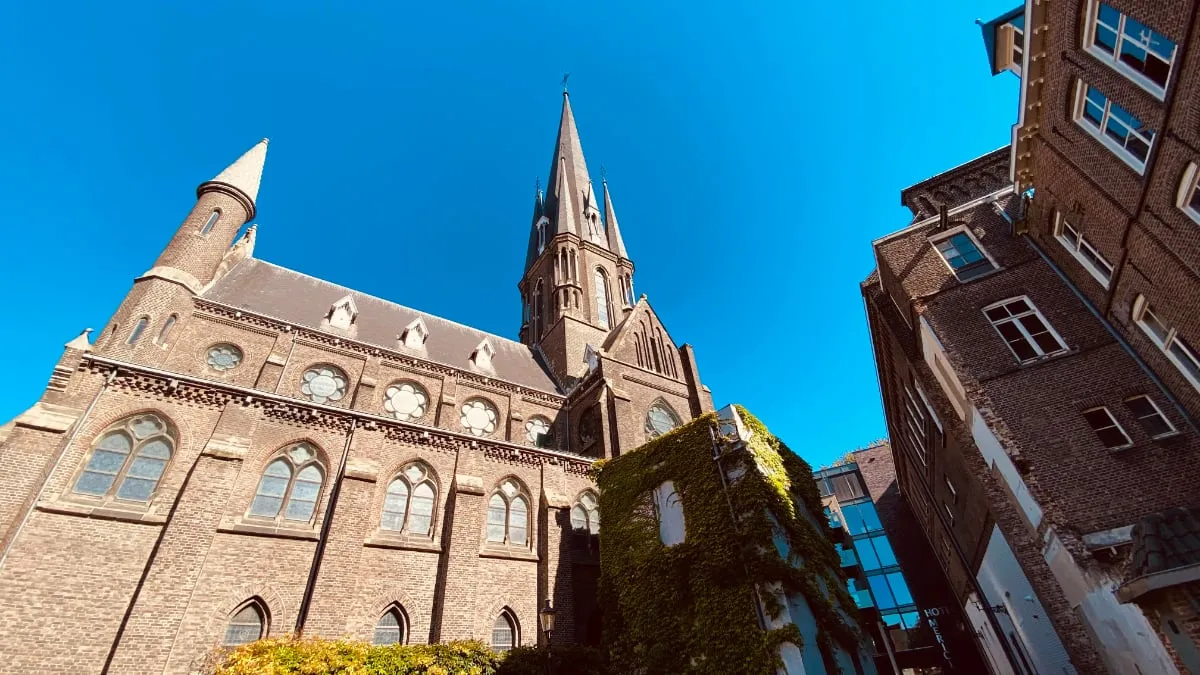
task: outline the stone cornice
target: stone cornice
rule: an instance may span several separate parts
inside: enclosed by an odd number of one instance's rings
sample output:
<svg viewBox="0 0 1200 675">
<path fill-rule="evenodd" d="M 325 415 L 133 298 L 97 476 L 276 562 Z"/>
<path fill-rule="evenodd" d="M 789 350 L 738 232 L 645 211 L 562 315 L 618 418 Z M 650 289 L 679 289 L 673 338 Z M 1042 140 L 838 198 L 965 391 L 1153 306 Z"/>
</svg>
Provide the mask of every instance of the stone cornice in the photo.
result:
<svg viewBox="0 0 1200 675">
<path fill-rule="evenodd" d="M 260 409 L 265 415 L 297 425 L 321 427 L 347 433 L 356 426 L 371 429 L 382 429 L 388 439 L 455 452 L 479 450 L 488 458 L 521 465 L 562 464 L 569 473 L 585 474 L 594 459 L 563 452 L 527 446 L 491 438 L 479 438 L 450 430 L 413 424 L 363 411 L 340 408 L 290 398 L 276 394 L 169 372 L 87 353 L 81 358 L 98 372 L 115 372 L 110 388 L 120 388 L 164 399 L 175 399 L 183 402 L 210 407 L 221 407 L 232 402 Z"/>
<path fill-rule="evenodd" d="M 256 214 L 256 207 L 254 201 L 247 194 L 237 187 L 227 183 L 216 181 L 208 181 L 197 186 L 197 198 L 208 192 L 219 192 L 235 199 L 245 210 L 247 215 L 244 222 L 249 222 L 255 218 Z"/>
</svg>

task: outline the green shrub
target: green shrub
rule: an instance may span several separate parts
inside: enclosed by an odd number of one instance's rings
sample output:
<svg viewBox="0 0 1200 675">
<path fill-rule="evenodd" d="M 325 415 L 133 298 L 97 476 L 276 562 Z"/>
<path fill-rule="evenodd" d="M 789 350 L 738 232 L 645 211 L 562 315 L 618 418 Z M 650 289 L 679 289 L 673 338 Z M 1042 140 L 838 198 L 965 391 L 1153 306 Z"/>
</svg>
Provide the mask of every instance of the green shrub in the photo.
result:
<svg viewBox="0 0 1200 675">
<path fill-rule="evenodd" d="M 376 646 L 356 641 L 282 638 L 261 640 L 233 649 L 218 649 L 211 655 L 207 672 L 215 675 L 546 675 L 546 652 L 543 648 L 519 647 L 503 655 L 479 641 L 450 642 L 445 644 Z M 599 651 L 591 648 L 576 646 L 561 646 L 552 648 L 551 658 L 554 675 L 605 675 Z"/>
</svg>

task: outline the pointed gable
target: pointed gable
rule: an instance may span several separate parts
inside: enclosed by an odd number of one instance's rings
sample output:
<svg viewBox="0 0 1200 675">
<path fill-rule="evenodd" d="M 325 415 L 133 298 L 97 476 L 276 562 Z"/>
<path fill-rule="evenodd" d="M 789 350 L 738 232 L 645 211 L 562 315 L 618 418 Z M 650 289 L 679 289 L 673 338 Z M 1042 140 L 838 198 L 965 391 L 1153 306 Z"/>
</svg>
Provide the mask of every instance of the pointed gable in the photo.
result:
<svg viewBox="0 0 1200 675">
<path fill-rule="evenodd" d="M 607 235 L 608 245 L 609 250 L 621 258 L 628 259 L 628 255 L 622 238 L 607 182 L 605 179 L 603 182 L 604 204 L 604 223 Z"/>
<path fill-rule="evenodd" d="M 623 321 L 609 336 L 604 345 L 604 350 L 610 358 L 640 367 L 673 379 L 682 380 L 683 374 L 678 349 L 643 294 Z"/>
</svg>

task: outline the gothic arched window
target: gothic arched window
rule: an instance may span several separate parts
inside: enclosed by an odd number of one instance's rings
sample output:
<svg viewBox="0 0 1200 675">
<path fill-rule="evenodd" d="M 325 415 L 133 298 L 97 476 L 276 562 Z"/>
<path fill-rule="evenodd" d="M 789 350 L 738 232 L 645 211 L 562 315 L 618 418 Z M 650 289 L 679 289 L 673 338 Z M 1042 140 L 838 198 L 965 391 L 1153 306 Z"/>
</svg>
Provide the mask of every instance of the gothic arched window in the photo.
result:
<svg viewBox="0 0 1200 675">
<path fill-rule="evenodd" d="M 529 538 L 529 500 L 524 489 L 514 478 L 504 479 L 489 501 L 486 538 L 488 542 L 518 546 L 527 546 Z"/>
<path fill-rule="evenodd" d="M 609 303 L 609 290 L 607 276 L 601 268 L 596 268 L 594 276 L 594 286 L 596 313 L 596 318 L 597 322 L 601 327 L 606 329 L 610 327 Z"/>
<path fill-rule="evenodd" d="M 221 215 L 220 210 L 214 209 L 211 213 L 199 232 L 202 235 L 207 235 L 213 228 L 219 220 Z"/>
<path fill-rule="evenodd" d="M 228 622 L 222 644 L 226 646 L 237 646 L 253 642 L 263 637 L 267 631 L 267 614 L 259 599 L 252 599 L 241 606 L 231 616 Z"/>
<path fill-rule="evenodd" d="M 133 345 L 139 340 L 149 324 L 149 318 L 144 316 L 138 319 L 127 340 L 127 344 Z"/>
<path fill-rule="evenodd" d="M 518 644 L 518 625 L 514 616 L 508 609 L 504 609 L 496 619 L 493 626 L 491 644 L 492 648 L 497 651 L 504 652 L 512 648 Z"/>
<path fill-rule="evenodd" d="M 413 462 L 404 467 L 388 486 L 382 514 L 381 529 L 424 536 L 430 535 L 437 490 L 436 485 L 429 469 L 423 462 Z"/>
<path fill-rule="evenodd" d="M 125 419 L 104 431 L 94 443 L 88 460 L 74 485 L 74 492 L 94 496 L 106 496 L 115 493 L 116 499 L 143 502 L 149 501 L 173 453 L 175 441 L 167 424 L 155 414 L 142 414 Z"/>
<path fill-rule="evenodd" d="M 680 423 L 679 417 L 669 405 L 660 399 L 650 407 L 647 415 L 645 429 L 648 439 L 654 439 L 676 428 Z"/>
<path fill-rule="evenodd" d="M 392 605 L 382 615 L 375 626 L 373 640 L 373 645 L 383 645 L 404 644 L 407 636 L 407 622 L 403 610 L 397 605 Z"/>
<path fill-rule="evenodd" d="M 324 474 L 316 453 L 308 443 L 299 443 L 268 463 L 261 478 L 248 515 L 263 518 L 307 522 L 312 519 L 322 486 Z"/>
<path fill-rule="evenodd" d="M 598 535 L 599 527 L 599 520 L 598 501 L 594 493 L 587 491 L 582 494 L 571 510 L 571 525 L 574 530 Z"/>
</svg>

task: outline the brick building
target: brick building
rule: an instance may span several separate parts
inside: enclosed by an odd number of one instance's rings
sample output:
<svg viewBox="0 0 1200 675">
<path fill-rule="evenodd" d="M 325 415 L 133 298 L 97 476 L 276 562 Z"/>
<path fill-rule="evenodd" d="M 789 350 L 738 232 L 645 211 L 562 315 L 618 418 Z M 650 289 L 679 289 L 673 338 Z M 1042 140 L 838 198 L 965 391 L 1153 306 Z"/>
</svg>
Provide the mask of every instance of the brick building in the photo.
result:
<svg viewBox="0 0 1200 675">
<path fill-rule="evenodd" d="M 873 242 L 878 267 L 862 285 L 900 488 L 926 533 L 995 673 L 1200 673 L 1195 504 L 1200 503 L 1200 441 L 1194 421 L 1200 413 L 1200 358 L 1189 342 L 1200 339 L 1200 198 L 1197 193 L 1200 134 L 1195 103 L 1200 87 L 1193 36 L 1199 18 L 1197 3 L 1138 0 L 1038 0 L 982 25 L 992 72 L 1011 71 L 1022 79 L 1013 143 L 902 191 L 901 200 L 914 213 L 911 224 Z"/>
<path fill-rule="evenodd" d="M 852 460 L 813 472 L 833 525 L 839 530 L 839 546 L 851 593 L 868 623 L 875 648 L 875 664 L 880 673 L 971 674 L 986 672 L 972 632 L 931 548 L 900 493 L 890 447 L 885 440 L 852 453 Z"/>
<path fill-rule="evenodd" d="M 589 176 L 569 101 L 565 96 L 546 194 L 536 193 L 527 260 L 518 285 L 523 306 L 519 343 L 254 259 L 256 198 L 268 147 L 265 139 L 197 191 L 197 203 L 91 345 L 86 333 L 68 343 L 39 402 L 0 431 L 0 598 L 2 672 L 190 672 L 212 647 L 297 632 L 391 643 L 481 638 L 501 648 L 538 641 L 537 610 L 547 599 L 558 609 L 558 637 L 587 642 L 596 641 L 596 498 L 586 472 L 594 458 L 613 457 L 713 407 L 689 346 L 678 347 L 645 298 L 633 295 L 633 272 L 606 183 L 600 200 Z"/>
</svg>

